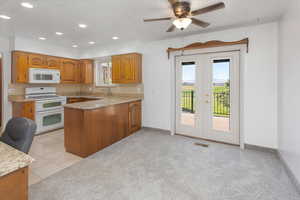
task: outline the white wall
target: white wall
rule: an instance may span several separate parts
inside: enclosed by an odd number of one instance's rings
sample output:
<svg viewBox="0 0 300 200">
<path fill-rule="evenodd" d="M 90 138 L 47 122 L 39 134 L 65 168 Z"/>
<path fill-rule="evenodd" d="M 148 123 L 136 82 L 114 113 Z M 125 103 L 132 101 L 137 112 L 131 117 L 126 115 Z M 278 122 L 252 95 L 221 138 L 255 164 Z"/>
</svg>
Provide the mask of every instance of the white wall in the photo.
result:
<svg viewBox="0 0 300 200">
<path fill-rule="evenodd" d="M 136 42 L 120 45 L 116 45 L 96 47 L 82 51 L 81 58 L 99 57 L 122 53 L 135 52 L 139 52 L 143 54 L 143 75 L 145 99 L 143 105 L 143 125 L 145 126 L 170 130 L 171 122 L 170 111 L 171 95 L 171 66 L 171 62 L 167 58 L 166 49 L 169 47 L 180 47 L 195 42 L 203 42 L 211 40 L 218 40 L 231 41 L 243 39 L 248 36 L 250 40 L 250 52 L 246 56 L 244 74 L 242 75 L 243 83 L 244 104 L 242 105 L 245 112 L 243 116 L 244 120 L 244 125 L 245 143 L 273 148 L 277 148 L 278 144 L 277 137 L 277 76 L 278 54 L 278 23 L 273 23 L 239 28 L 211 33 L 200 34 L 182 38 L 144 43 L 140 42 Z"/>
<path fill-rule="evenodd" d="M 278 104 L 279 140 L 279 149 L 282 156 L 299 181 L 300 183 L 300 133 L 299 129 L 300 119 L 299 115 L 300 111 L 300 105 L 299 107 L 300 97 L 299 83 L 300 77 L 300 66 L 299 62 L 300 54 L 300 26 L 299 28 L 300 20 L 300 0 L 290 0 L 291 7 L 283 18 L 280 23 L 279 30 L 280 35 L 279 39 L 280 43 L 280 52 L 279 56 L 280 60 L 278 77 L 279 81 L 279 100 Z"/>
</svg>

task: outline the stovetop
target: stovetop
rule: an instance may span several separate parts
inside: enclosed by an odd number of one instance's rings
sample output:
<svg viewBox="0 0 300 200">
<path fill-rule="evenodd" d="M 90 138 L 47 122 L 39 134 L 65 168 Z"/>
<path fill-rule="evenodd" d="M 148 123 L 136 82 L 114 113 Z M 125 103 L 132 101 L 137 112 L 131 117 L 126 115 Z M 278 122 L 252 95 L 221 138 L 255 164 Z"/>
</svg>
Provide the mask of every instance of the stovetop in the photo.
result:
<svg viewBox="0 0 300 200">
<path fill-rule="evenodd" d="M 61 97 L 62 96 L 54 95 L 46 95 L 36 96 L 32 96 L 28 95 L 27 97 L 26 95 L 26 98 L 31 99 L 41 100 L 52 99 L 56 99 Z"/>
</svg>

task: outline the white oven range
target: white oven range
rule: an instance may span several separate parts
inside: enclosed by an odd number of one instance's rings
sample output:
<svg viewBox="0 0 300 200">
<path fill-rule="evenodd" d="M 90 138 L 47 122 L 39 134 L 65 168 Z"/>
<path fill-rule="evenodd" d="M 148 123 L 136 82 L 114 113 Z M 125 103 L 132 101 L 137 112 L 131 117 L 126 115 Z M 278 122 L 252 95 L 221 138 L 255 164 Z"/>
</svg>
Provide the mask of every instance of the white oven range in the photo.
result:
<svg viewBox="0 0 300 200">
<path fill-rule="evenodd" d="M 35 99 L 35 120 L 37 124 L 37 134 L 57 129 L 65 127 L 64 126 L 64 112 L 63 105 L 66 104 L 66 97 L 62 96 L 57 96 L 56 93 L 56 88 L 54 87 L 35 87 L 33 88 L 26 88 L 26 98 Z"/>
</svg>

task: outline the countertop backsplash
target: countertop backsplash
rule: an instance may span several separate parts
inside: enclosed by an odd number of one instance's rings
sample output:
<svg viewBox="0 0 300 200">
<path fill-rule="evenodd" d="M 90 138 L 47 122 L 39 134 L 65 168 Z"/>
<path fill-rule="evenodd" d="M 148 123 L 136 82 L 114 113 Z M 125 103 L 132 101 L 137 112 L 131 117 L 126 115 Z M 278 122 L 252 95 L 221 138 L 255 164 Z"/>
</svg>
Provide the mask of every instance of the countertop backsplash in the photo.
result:
<svg viewBox="0 0 300 200">
<path fill-rule="evenodd" d="M 144 90 L 143 84 L 123 85 L 117 85 L 113 87 L 109 88 L 105 87 L 96 87 L 93 85 L 71 84 L 73 85 L 67 84 L 54 85 L 32 84 L 10 84 L 8 94 L 11 95 L 24 95 L 25 93 L 25 88 L 28 87 L 56 87 L 58 95 L 59 94 L 102 94 L 105 96 L 115 95 L 130 96 L 134 95 L 143 96 Z"/>
</svg>

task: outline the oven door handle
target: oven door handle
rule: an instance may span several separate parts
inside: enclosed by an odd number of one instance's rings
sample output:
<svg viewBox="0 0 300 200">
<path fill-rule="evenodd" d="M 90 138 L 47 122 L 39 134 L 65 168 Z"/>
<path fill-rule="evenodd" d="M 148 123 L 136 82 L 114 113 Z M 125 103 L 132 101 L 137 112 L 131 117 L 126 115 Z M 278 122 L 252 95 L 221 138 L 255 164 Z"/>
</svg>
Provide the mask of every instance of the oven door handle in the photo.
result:
<svg viewBox="0 0 300 200">
<path fill-rule="evenodd" d="M 63 98 L 60 99 L 54 100 L 47 100 L 37 101 L 35 102 L 39 104 L 54 103 L 61 102 L 62 104 L 67 101 Z"/>
<path fill-rule="evenodd" d="M 43 111 L 39 111 L 38 110 L 37 115 L 52 114 L 56 114 L 57 113 L 58 114 L 64 112 L 64 109 L 56 109 L 58 110 L 53 110 Z"/>
</svg>

